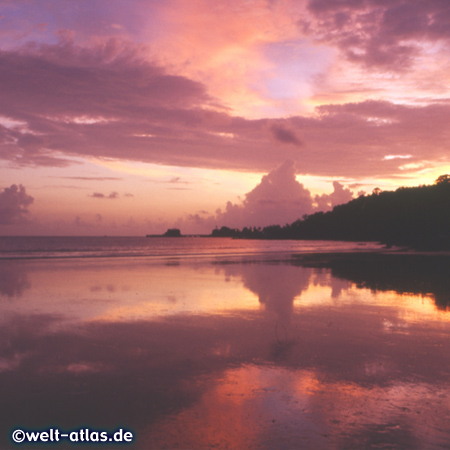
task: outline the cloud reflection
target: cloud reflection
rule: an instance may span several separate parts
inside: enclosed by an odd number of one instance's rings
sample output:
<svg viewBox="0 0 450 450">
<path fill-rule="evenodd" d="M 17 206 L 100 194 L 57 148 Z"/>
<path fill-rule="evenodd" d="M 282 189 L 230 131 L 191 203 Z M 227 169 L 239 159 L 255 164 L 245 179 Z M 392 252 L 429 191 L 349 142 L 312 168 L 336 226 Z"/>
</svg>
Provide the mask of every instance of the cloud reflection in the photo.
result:
<svg viewBox="0 0 450 450">
<path fill-rule="evenodd" d="M 28 278 L 26 271 L 22 270 L 24 269 L 18 265 L 7 262 L 8 263 L 2 262 L 0 264 L 0 297 L 4 296 L 9 298 L 20 297 L 25 290 L 31 287 Z"/>
<path fill-rule="evenodd" d="M 300 270 L 296 267 L 286 262 L 276 262 L 266 263 L 259 261 L 254 261 L 244 264 L 231 264 L 223 265 L 222 269 L 227 277 L 231 276 L 238 277 L 242 280 L 244 287 L 256 294 L 261 305 L 263 305 L 268 312 L 286 324 L 289 322 L 294 308 L 294 299 L 301 295 L 302 291 L 306 290 L 310 284 L 313 270 L 308 268 Z"/>
</svg>

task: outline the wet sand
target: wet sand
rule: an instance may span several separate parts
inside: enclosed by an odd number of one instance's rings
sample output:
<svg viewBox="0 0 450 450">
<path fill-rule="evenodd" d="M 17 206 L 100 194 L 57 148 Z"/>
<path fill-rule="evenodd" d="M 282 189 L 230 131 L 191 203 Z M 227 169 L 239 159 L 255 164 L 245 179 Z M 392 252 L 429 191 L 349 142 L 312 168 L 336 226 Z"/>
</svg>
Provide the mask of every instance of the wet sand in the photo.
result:
<svg viewBox="0 0 450 450">
<path fill-rule="evenodd" d="M 92 260 L 0 261 L 0 334 L 1 448 L 94 448 L 64 441 L 51 445 L 12 444 L 8 435 L 16 428 L 73 430 L 82 427 L 113 431 L 121 427 L 135 433 L 134 443 L 111 446 L 99 444 L 99 448 L 160 449 L 254 449 L 430 449 L 450 447 L 450 367 L 449 258 L 445 256 L 385 254 L 379 253 L 254 257 L 155 260 L 123 258 Z"/>
</svg>

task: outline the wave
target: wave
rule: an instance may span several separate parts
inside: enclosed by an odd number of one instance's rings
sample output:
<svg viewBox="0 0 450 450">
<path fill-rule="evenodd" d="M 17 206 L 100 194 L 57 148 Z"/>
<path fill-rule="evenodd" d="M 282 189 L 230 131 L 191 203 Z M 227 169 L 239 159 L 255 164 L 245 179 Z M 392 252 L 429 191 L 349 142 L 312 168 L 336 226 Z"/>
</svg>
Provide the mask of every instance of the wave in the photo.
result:
<svg viewBox="0 0 450 450">
<path fill-rule="evenodd" d="M 228 238 L 157 238 L 127 237 L 0 237 L 0 260 L 71 259 L 106 258 L 173 258 L 227 256 L 286 253 L 303 253 L 355 251 L 370 251 L 383 249 L 378 243 L 331 241 L 246 240 L 242 239 L 236 240 Z"/>
</svg>

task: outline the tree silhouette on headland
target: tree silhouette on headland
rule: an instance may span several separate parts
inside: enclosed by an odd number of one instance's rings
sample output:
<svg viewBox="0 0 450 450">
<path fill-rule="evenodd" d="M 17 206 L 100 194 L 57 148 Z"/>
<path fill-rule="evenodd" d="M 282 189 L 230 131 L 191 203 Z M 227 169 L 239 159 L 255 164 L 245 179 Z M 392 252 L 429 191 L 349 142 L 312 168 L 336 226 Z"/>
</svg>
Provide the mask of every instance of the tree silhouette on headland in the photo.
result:
<svg viewBox="0 0 450 450">
<path fill-rule="evenodd" d="M 448 174 L 443 174 L 445 175 L 441 175 L 436 179 L 435 183 L 438 184 L 446 183 L 450 183 L 450 175 Z"/>
<path fill-rule="evenodd" d="M 241 231 L 222 227 L 220 235 L 237 238 L 339 240 L 358 241 L 375 241 L 390 245 L 405 246 L 421 249 L 441 250 L 450 248 L 450 175 L 441 175 L 433 185 L 414 187 L 402 187 L 394 191 L 382 191 L 376 188 L 371 195 L 361 196 L 347 203 L 334 207 L 332 211 L 306 215 L 290 224 L 282 225 L 272 225 L 264 228 L 246 227 Z M 212 237 L 220 234 L 212 232 Z"/>
</svg>

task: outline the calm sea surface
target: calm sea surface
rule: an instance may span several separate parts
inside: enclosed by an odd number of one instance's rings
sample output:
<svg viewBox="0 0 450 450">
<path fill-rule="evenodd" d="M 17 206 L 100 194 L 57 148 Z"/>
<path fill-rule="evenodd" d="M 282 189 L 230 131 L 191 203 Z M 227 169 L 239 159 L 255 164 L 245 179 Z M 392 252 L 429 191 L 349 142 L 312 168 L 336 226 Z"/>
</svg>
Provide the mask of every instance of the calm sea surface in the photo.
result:
<svg viewBox="0 0 450 450">
<path fill-rule="evenodd" d="M 286 241 L 251 241 L 199 238 L 0 238 L 0 449 L 65 449 L 88 448 L 149 450 L 154 449 L 409 449 L 450 449 L 450 265 L 448 256 L 384 252 L 374 244 Z M 16 430 L 58 430 L 67 436 L 54 443 L 13 443 L 11 435 Z M 104 430 L 111 438 L 121 429 L 133 433 L 133 442 L 112 445 L 109 441 L 92 445 Z"/>
<path fill-rule="evenodd" d="M 258 254 L 282 252 L 322 252 L 345 251 L 358 251 L 372 249 L 382 249 L 381 245 L 374 243 L 362 243 L 331 241 L 291 241 L 237 240 L 226 238 L 209 238 L 193 237 L 179 238 L 113 237 L 0 237 L 0 259 L 62 258 L 127 257 L 186 257 L 243 254 Z"/>
</svg>

